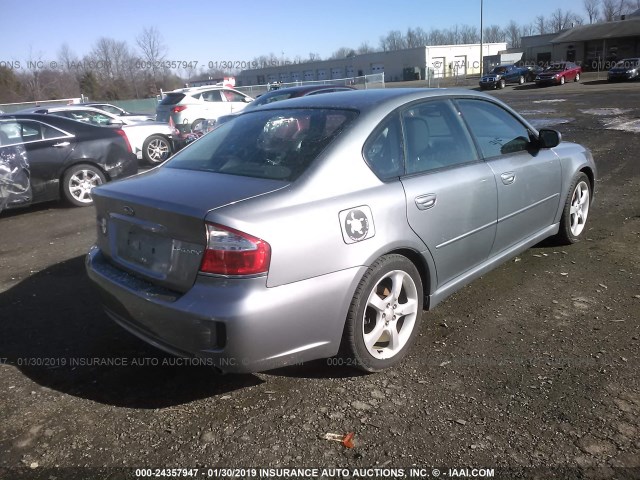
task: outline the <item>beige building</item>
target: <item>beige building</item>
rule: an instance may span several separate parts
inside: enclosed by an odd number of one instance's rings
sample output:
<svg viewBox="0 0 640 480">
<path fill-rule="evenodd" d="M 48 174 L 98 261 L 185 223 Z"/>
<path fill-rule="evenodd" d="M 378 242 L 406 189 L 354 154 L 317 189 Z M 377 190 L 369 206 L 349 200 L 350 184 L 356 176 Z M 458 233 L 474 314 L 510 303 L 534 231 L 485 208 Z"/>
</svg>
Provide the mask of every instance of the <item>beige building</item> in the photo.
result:
<svg viewBox="0 0 640 480">
<path fill-rule="evenodd" d="M 435 77 L 443 77 L 472 74 L 480 74 L 480 44 L 458 45 L 426 46 L 409 49 L 365 54 L 339 59 L 301 63 L 288 63 L 249 70 L 244 70 L 236 77 L 237 85 L 261 85 L 277 82 L 286 83 L 308 81 L 318 81 L 350 78 L 383 73 L 386 82 L 426 79 L 428 75 Z M 483 45 L 483 57 L 496 55 L 506 49 L 506 43 L 489 43 Z"/>
</svg>

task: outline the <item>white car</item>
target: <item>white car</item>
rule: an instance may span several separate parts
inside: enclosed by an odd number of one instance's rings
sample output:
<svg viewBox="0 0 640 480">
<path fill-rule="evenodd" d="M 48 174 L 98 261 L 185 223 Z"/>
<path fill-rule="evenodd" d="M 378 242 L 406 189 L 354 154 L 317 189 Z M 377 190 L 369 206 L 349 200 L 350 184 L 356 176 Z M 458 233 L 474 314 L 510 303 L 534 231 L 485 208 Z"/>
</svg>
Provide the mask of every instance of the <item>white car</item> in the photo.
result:
<svg viewBox="0 0 640 480">
<path fill-rule="evenodd" d="M 166 123 L 153 121 L 137 120 L 113 114 L 91 107 L 69 105 L 57 107 L 36 107 L 21 111 L 20 113 L 36 113 L 57 115 L 92 124 L 106 127 L 119 126 L 125 133 L 133 151 L 139 160 L 143 159 L 147 162 L 153 164 L 161 163 L 174 153 L 179 135 L 177 130 Z"/>
<path fill-rule="evenodd" d="M 95 108 L 121 117 L 125 117 L 131 120 L 138 121 L 155 121 L 155 115 L 146 114 L 142 113 L 135 113 L 129 112 L 115 105 L 107 103 L 99 103 L 89 102 L 76 105 L 79 106 L 83 106 Z"/>
<path fill-rule="evenodd" d="M 214 120 L 223 115 L 239 112 L 245 108 L 248 103 L 253 102 L 253 98 L 232 88 L 217 86 L 205 86 L 179 89 L 166 93 L 156 110 L 156 120 L 171 123 L 182 133 L 188 133 L 195 129 L 203 120 Z"/>
</svg>

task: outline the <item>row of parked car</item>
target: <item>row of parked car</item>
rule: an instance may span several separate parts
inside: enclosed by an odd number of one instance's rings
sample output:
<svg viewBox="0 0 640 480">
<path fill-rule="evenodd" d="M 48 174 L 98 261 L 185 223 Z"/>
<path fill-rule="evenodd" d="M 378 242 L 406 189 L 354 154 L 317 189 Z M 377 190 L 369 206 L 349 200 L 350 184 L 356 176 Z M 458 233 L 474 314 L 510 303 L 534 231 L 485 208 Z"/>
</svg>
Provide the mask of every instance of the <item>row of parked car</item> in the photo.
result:
<svg viewBox="0 0 640 480">
<path fill-rule="evenodd" d="M 63 198 L 73 205 L 84 206 L 93 204 L 90 193 L 93 188 L 106 182 L 136 173 L 138 160 L 153 165 L 160 164 L 184 146 L 215 127 L 230 120 L 240 112 L 285 99 L 308 95 L 349 90 L 354 88 L 328 85 L 312 85 L 273 90 L 255 99 L 228 87 L 210 86 L 181 89 L 168 93 L 158 107 L 156 115 L 130 113 L 114 105 L 103 103 L 90 103 L 48 107 L 34 107 L 11 114 L 0 115 L 0 188 L 4 188 L 0 200 L 0 210 Z"/>
<path fill-rule="evenodd" d="M 571 62 L 560 62 L 551 65 L 544 69 L 537 66 L 527 66 L 507 65 L 497 66 L 493 68 L 491 72 L 481 78 L 479 84 L 481 89 L 485 89 L 489 88 L 500 89 L 504 88 L 508 83 L 516 83 L 521 85 L 527 82 L 535 82 L 537 86 L 552 85 L 561 85 L 569 81 L 579 82 L 582 71 L 581 67 Z"/>
<path fill-rule="evenodd" d="M 502 89 L 508 84 L 516 83 L 521 85 L 527 82 L 535 82 L 537 86 L 554 85 L 561 85 L 571 81 L 576 82 L 580 80 L 582 70 L 580 66 L 571 62 L 557 62 L 544 69 L 537 66 L 502 65 L 494 67 L 490 72 L 481 78 L 479 84 L 481 89 Z M 639 79 L 640 73 L 640 58 L 628 58 L 619 61 L 608 72 L 608 82 Z"/>
</svg>

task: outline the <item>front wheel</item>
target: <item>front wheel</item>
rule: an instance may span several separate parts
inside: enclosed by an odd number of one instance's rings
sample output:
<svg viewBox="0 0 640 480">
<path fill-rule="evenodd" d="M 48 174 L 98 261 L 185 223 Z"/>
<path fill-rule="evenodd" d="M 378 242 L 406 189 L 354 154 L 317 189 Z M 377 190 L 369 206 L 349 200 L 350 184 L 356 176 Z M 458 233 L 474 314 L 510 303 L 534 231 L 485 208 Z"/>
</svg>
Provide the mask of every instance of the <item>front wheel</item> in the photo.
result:
<svg viewBox="0 0 640 480">
<path fill-rule="evenodd" d="M 146 162 L 153 164 L 163 163 L 171 154 L 171 145 L 169 140 L 165 137 L 161 135 L 151 135 L 143 142 L 143 156 Z"/>
<path fill-rule="evenodd" d="M 498 84 L 498 88 L 500 89 L 504 89 L 506 85 L 506 83 L 504 79 L 501 79 Z"/>
<path fill-rule="evenodd" d="M 62 191 L 63 195 L 68 202 L 75 206 L 89 206 L 93 204 L 91 193 L 92 189 L 106 182 L 105 174 L 96 167 L 86 164 L 79 164 L 73 166 L 66 171 L 63 177 L 62 184 Z"/>
<path fill-rule="evenodd" d="M 350 357 L 350 363 L 367 372 L 376 372 L 397 364 L 405 357 L 414 339 L 420 323 L 423 303 L 423 289 L 420 275 L 415 265 L 402 255 L 390 254 L 379 258 L 365 273 L 357 288 L 348 313 L 343 339 L 343 355 Z"/>
<path fill-rule="evenodd" d="M 525 83 L 525 78 L 524 76 L 520 76 L 518 80 L 519 85 L 521 85 Z"/>
<path fill-rule="evenodd" d="M 561 77 L 560 80 L 560 85 L 564 85 L 565 83 L 565 77 Z"/>
<path fill-rule="evenodd" d="M 591 193 L 591 185 L 587 176 L 583 173 L 579 173 L 573 181 L 566 200 L 561 219 L 559 231 L 556 237 L 559 242 L 563 244 L 571 244 L 579 241 L 584 231 L 589 211 L 592 196 Z"/>
</svg>

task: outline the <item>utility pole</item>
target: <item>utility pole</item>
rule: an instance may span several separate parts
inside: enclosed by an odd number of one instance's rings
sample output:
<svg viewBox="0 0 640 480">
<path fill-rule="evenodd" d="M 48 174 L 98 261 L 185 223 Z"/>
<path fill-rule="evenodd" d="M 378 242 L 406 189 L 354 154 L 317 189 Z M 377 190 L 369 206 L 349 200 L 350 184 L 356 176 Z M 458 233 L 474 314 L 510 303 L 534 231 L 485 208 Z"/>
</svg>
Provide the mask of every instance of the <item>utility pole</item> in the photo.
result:
<svg viewBox="0 0 640 480">
<path fill-rule="evenodd" d="M 480 0 L 480 77 L 482 77 L 483 73 L 483 0 Z"/>
</svg>

